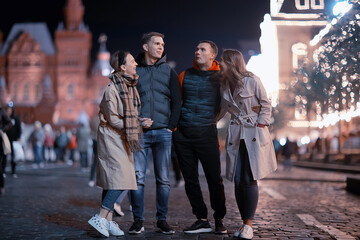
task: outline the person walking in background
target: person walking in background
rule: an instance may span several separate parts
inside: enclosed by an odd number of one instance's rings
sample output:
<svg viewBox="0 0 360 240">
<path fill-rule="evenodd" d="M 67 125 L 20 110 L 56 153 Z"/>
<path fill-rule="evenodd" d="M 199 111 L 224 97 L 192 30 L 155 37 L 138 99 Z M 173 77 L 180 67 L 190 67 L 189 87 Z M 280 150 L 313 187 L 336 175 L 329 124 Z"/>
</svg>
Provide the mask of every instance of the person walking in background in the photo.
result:
<svg viewBox="0 0 360 240">
<path fill-rule="evenodd" d="M 84 123 L 80 123 L 80 128 L 77 130 L 76 135 L 77 150 L 79 151 L 80 155 L 80 159 L 81 171 L 83 172 L 87 172 L 88 164 L 88 157 L 89 141 L 91 138 L 90 132 Z"/>
<path fill-rule="evenodd" d="M 215 233 L 220 234 L 226 234 L 227 230 L 223 223 L 223 219 L 226 213 L 225 198 L 223 180 L 221 176 L 221 170 L 219 144 L 216 124 L 219 111 L 220 101 L 220 93 L 219 64 L 215 59 L 218 53 L 218 49 L 215 43 L 208 40 L 198 42 L 195 52 L 195 57 L 192 68 L 188 69 L 180 74 L 179 78 L 182 91 L 182 101 L 181 116 L 179 122 L 177 131 L 174 132 L 174 144 L 176 152 L 185 183 L 185 187 L 186 193 L 192 207 L 192 211 L 198 220 L 192 225 L 184 229 L 184 233 L 196 233 L 213 232 L 208 217 L 208 210 L 203 198 L 199 180 L 198 165 L 200 159 L 209 188 L 211 206 L 214 211 L 213 216 L 215 220 Z"/>
<path fill-rule="evenodd" d="M 221 106 L 222 112 L 219 116 L 219 120 L 224 115 L 226 111 L 230 113 L 231 117 L 226 144 L 226 178 L 235 182 L 235 195 L 238 207 L 244 224 L 235 232 L 234 237 L 239 237 L 242 239 L 253 239 L 253 230 L 252 225 L 257 206 L 259 195 L 257 180 L 261 179 L 277 169 L 277 165 L 275 153 L 268 127 L 271 121 L 271 105 L 266 92 L 259 78 L 250 72 L 246 70 L 246 64 L 240 51 L 228 49 L 223 51 L 220 61 L 220 67 L 223 78 L 221 88 L 222 102 Z M 259 112 L 253 110 L 253 106 L 257 106 L 260 104 Z"/>
<path fill-rule="evenodd" d="M 105 91 L 101 102 L 99 106 L 100 110 L 99 114 L 100 122 L 97 135 L 98 143 L 98 156 L 96 174 L 96 185 L 103 188 L 102 197 L 102 202 L 99 214 L 96 214 L 87 222 L 103 235 L 107 237 L 110 235 L 120 236 L 125 234 L 119 227 L 116 222 L 112 221 L 113 215 L 114 203 L 121 193 L 126 190 L 136 190 L 137 188 L 133 158 L 133 152 L 141 148 L 138 137 L 141 130 L 140 123 L 138 119 L 138 111 L 140 111 L 140 99 L 136 87 L 138 77 L 136 73 L 136 67 L 137 65 L 131 53 L 120 50 L 112 54 L 110 60 L 110 64 L 114 70 L 110 77 L 111 81 L 108 85 Z"/>
<path fill-rule="evenodd" d="M 60 129 L 59 134 L 57 135 L 55 140 L 57 148 L 58 148 L 58 161 L 63 163 L 64 161 L 65 163 L 66 148 L 68 144 L 69 140 L 67 135 L 66 130 L 64 126 L 63 125 Z"/>
<path fill-rule="evenodd" d="M 54 135 L 53 130 L 50 124 L 45 124 L 44 127 L 44 134 L 45 134 L 44 138 L 43 149 L 43 153 L 44 159 L 46 163 L 50 163 L 52 160 L 52 153 L 54 149 L 54 145 L 55 139 Z"/>
<path fill-rule="evenodd" d="M 70 152 L 69 159 L 67 162 L 68 165 L 74 165 L 75 163 L 75 153 L 77 148 L 76 133 L 76 129 L 74 128 L 67 132 L 67 134 L 69 139 L 67 147 L 68 148 Z"/>
<path fill-rule="evenodd" d="M 134 234 L 138 234 L 144 231 L 143 223 L 144 219 L 144 194 L 146 171 L 150 148 L 153 155 L 154 170 L 156 182 L 156 205 L 157 209 L 156 216 L 158 231 L 165 234 L 173 234 L 174 230 L 169 226 L 166 220 L 170 190 L 169 170 L 171 158 L 171 152 L 172 132 L 177 124 L 180 113 L 181 100 L 180 95 L 180 89 L 177 74 L 166 62 L 166 57 L 164 53 L 164 35 L 156 32 L 150 32 L 143 35 L 141 42 L 144 52 L 140 54 L 137 58 L 138 65 L 137 72 L 139 76 L 139 82 L 137 85 L 137 89 L 140 95 L 142 104 L 141 113 L 141 117 L 143 129 L 143 141 L 140 141 L 142 149 L 134 153 L 134 161 L 138 190 L 131 192 L 131 203 L 133 212 L 134 222 L 130 228 L 129 233 Z"/>
<path fill-rule="evenodd" d="M 92 161 L 90 171 L 90 176 L 88 184 L 91 188 L 92 187 L 95 185 L 95 178 L 97 159 L 97 132 L 99 125 L 100 121 L 98 116 L 94 116 L 90 121 L 90 132 L 92 140 L 92 148 L 93 152 L 92 157 Z"/>
<path fill-rule="evenodd" d="M 185 183 L 182 177 L 180 168 L 178 160 L 175 149 L 174 145 L 172 143 L 171 154 L 171 159 L 174 175 L 175 179 L 175 183 L 174 187 L 180 187 L 184 186 Z"/>
<path fill-rule="evenodd" d="M 20 139 L 22 131 L 21 128 L 21 123 L 19 117 L 15 115 L 15 111 L 13 102 L 11 101 L 10 101 L 7 106 L 6 111 L 8 115 L 11 119 L 12 127 L 7 130 L 6 133 L 8 137 L 11 144 L 11 173 L 13 178 L 17 178 L 18 177 L 16 173 L 16 164 L 17 166 L 15 159 L 13 143 L 14 141 L 18 141 L 20 144 Z M 5 173 L 6 163 L 6 158 L 4 158 L 3 163 L 3 173 Z"/>
<path fill-rule="evenodd" d="M 284 157 L 284 165 L 283 167 L 284 171 L 291 171 L 292 166 L 292 162 L 291 158 L 294 151 L 293 146 L 294 143 L 291 142 L 288 137 L 287 136 L 286 141 L 285 145 L 282 148 L 282 154 Z"/>
<path fill-rule="evenodd" d="M 1 104 L 0 107 L 0 165 L 1 167 L 6 156 L 4 151 L 3 144 L 4 138 L 3 140 L 2 135 L 4 135 L 4 137 L 7 137 L 5 132 L 12 127 L 12 124 L 11 119 L 4 109 L 1 108 Z M 3 173 L 3 169 L 4 168 L 0 167 L 0 196 L 4 195 L 5 193 L 5 183 Z"/>
<path fill-rule="evenodd" d="M 34 155 L 34 159 L 33 168 L 37 168 L 39 167 L 43 168 L 44 166 L 43 148 L 44 136 L 45 138 L 44 132 L 42 128 L 42 125 L 40 121 L 35 121 L 34 126 L 34 130 L 30 136 L 30 142 L 31 140 Z"/>
</svg>

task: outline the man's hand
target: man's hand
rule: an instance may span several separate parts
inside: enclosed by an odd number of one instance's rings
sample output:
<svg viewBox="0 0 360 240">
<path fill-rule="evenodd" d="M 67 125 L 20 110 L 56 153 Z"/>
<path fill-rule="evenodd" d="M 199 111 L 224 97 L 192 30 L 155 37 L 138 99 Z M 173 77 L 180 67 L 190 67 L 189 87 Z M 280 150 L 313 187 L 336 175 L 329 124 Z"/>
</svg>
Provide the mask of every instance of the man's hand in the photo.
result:
<svg viewBox="0 0 360 240">
<path fill-rule="evenodd" d="M 251 109 L 258 114 L 259 114 L 259 113 L 261 109 L 261 105 L 254 105 L 256 106 L 252 106 Z"/>
</svg>

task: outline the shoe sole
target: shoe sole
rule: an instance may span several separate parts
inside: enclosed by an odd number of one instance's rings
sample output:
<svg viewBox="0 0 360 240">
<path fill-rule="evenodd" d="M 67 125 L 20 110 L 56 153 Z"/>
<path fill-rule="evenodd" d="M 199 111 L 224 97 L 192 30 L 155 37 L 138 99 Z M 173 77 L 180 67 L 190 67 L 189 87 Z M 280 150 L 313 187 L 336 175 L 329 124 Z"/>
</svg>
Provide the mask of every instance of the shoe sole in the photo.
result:
<svg viewBox="0 0 360 240">
<path fill-rule="evenodd" d="M 107 232 L 108 233 L 105 232 L 101 232 L 103 231 L 96 226 L 98 225 L 93 225 L 93 224 L 89 219 L 88 223 L 101 234 L 107 237 L 109 237 L 109 233 Z"/>
<path fill-rule="evenodd" d="M 184 233 L 189 234 L 204 233 L 208 233 L 212 232 L 212 228 L 202 228 L 200 229 L 192 230 L 184 231 Z"/>
<path fill-rule="evenodd" d="M 129 234 L 140 234 L 140 233 L 145 231 L 144 227 L 142 227 L 139 231 L 131 230 L 133 231 L 128 231 Z"/>
<path fill-rule="evenodd" d="M 226 234 L 229 232 L 226 230 L 222 231 L 215 231 L 215 234 Z"/>
<path fill-rule="evenodd" d="M 166 235 L 171 235 L 175 233 L 175 231 L 174 230 L 170 231 L 167 232 L 162 230 L 159 228 L 156 230 L 156 232 L 165 234 Z"/>
</svg>

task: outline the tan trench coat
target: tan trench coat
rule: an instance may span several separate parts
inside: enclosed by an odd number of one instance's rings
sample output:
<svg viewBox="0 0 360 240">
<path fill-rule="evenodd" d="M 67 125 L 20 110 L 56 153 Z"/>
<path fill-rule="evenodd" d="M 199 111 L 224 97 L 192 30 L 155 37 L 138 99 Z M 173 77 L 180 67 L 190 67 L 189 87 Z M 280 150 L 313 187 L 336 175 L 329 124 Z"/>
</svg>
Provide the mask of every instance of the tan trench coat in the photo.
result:
<svg viewBox="0 0 360 240">
<path fill-rule="evenodd" d="M 233 97 L 228 86 L 221 87 L 222 100 L 221 104 L 222 114 L 226 111 L 231 114 L 231 119 L 229 124 L 228 133 L 226 144 L 226 178 L 233 182 L 236 168 L 236 162 L 239 154 L 240 138 L 241 133 L 248 151 L 250 164 L 254 180 L 260 179 L 277 169 L 277 163 L 274 149 L 271 137 L 267 127 L 264 128 L 256 127 L 256 123 L 270 125 L 271 111 L 271 104 L 267 97 L 266 91 L 258 77 L 246 77 L 243 79 L 244 83 L 244 87 L 235 89 Z M 261 104 L 261 109 L 259 114 L 253 111 L 250 107 Z"/>
<path fill-rule="evenodd" d="M 96 184 L 104 189 L 121 190 L 136 190 L 137 188 L 133 159 L 133 155 L 129 149 L 124 135 L 121 131 L 124 127 L 123 116 L 123 104 L 118 92 L 118 88 L 112 82 L 108 84 L 99 107 L 100 107 L 99 117 L 100 119 L 100 123 L 97 134 L 97 147 L 98 153 L 96 177 Z"/>
</svg>

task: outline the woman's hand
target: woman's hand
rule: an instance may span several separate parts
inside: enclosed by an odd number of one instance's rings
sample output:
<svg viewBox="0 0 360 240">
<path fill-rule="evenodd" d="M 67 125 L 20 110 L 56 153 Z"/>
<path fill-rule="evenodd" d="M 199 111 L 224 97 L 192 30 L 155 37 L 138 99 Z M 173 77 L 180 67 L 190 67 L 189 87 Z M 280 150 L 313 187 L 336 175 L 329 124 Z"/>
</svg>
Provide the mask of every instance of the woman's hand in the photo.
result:
<svg viewBox="0 0 360 240">
<path fill-rule="evenodd" d="M 153 120 L 149 118 L 140 118 L 141 126 L 144 128 L 150 128 L 153 122 Z"/>
</svg>

